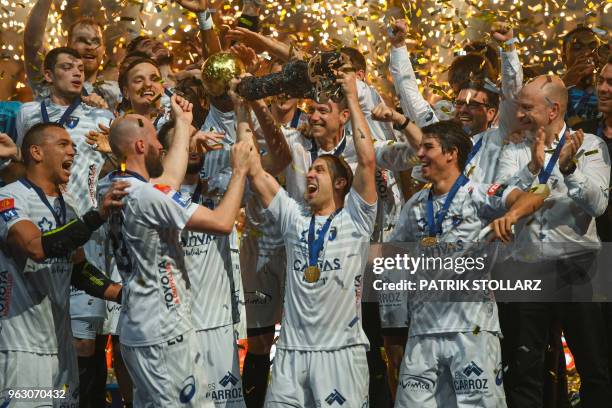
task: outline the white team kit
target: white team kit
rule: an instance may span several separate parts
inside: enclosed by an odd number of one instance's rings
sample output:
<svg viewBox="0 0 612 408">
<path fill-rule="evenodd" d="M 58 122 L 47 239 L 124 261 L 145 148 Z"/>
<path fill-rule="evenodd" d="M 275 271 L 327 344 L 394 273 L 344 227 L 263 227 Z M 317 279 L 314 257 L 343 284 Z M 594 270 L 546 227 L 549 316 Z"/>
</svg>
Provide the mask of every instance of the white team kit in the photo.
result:
<svg viewBox="0 0 612 408">
<path fill-rule="evenodd" d="M 206 397 L 214 401 L 216 407 L 245 407 L 244 402 L 237 344 L 234 333 L 234 316 L 236 295 L 230 246 L 230 236 L 221 236 L 183 230 L 179 239 L 183 249 L 185 265 L 189 275 L 193 302 L 191 312 L 195 333 L 197 348 L 202 355 L 199 361 L 207 377 L 207 384 L 201 384 L 205 387 Z M 181 185 L 181 192 L 184 202 L 198 203 L 202 200 L 201 185 Z"/>
<path fill-rule="evenodd" d="M 457 302 L 428 301 L 415 296 L 408 297 L 410 326 L 406 351 L 400 372 L 396 403 L 396 407 L 428 407 L 451 406 L 446 398 L 440 406 L 440 391 L 451 382 L 454 392 L 448 398 L 455 399 L 458 406 L 504 407 L 505 401 L 501 376 L 501 354 L 498 336 L 500 332 L 496 303 L 489 292 L 482 292 L 482 301 Z M 452 256 L 478 241 L 478 235 L 489 219 L 503 215 L 508 194 L 516 188 L 495 184 L 491 185 L 469 182 L 459 188 L 441 224 L 440 248 L 446 248 L 445 256 Z M 390 240 L 401 242 L 417 242 L 429 235 L 427 205 L 430 189 L 424 189 L 414 195 L 405 205 Z M 441 210 L 448 194 L 433 197 L 432 201 L 435 215 Z M 433 271 L 418 271 L 422 275 Z"/>
<path fill-rule="evenodd" d="M 26 220 L 31 222 L 44 232 L 57 228 L 76 216 L 70 203 L 59 197 L 48 197 L 25 179 L 0 188 L 0 405 L 8 401 L 9 406 L 13 406 L 8 397 L 8 390 L 28 388 L 37 389 L 43 388 L 62 390 L 62 397 L 53 401 L 53 407 L 78 407 L 78 374 L 76 353 L 73 346 L 69 312 L 69 292 L 72 269 L 71 253 L 64 258 L 51 258 L 38 263 L 12 251 L 8 246 L 7 237 L 10 230 L 18 222 Z M 38 192 L 44 196 L 50 207 L 42 199 Z M 47 398 L 46 403 L 52 403 Z"/>
<path fill-rule="evenodd" d="M 81 102 L 63 121 L 64 127 L 75 144 L 77 154 L 71 169 L 71 174 L 67 188 L 67 194 L 72 197 L 77 215 L 81 216 L 93 207 L 97 207 L 96 190 L 99 175 L 105 160 L 104 155 L 94 149 L 86 141 L 86 136 L 90 130 L 99 130 L 98 124 L 109 125 L 114 116 L 110 111 L 94 108 Z M 73 335 L 78 338 L 93 339 L 100 330 L 106 314 L 105 301 L 91 296 L 82 291 L 72 288 L 70 298 Z M 17 130 L 18 136 L 17 145 L 21 146 L 25 134 L 30 127 L 37 123 L 44 122 L 44 113 L 48 114 L 48 122 L 59 122 L 69 107 L 54 104 L 48 98 L 38 102 L 31 102 L 23 105 L 17 117 Z M 106 270 L 103 255 L 103 242 L 99 233 L 95 232 L 88 243 L 84 247 L 87 260 L 100 270 Z"/>
<path fill-rule="evenodd" d="M 305 271 L 308 266 L 308 245 L 307 238 L 312 218 L 304 208 L 288 196 L 286 190 L 280 189 L 267 210 L 276 223 L 279 232 L 283 238 L 287 250 L 286 282 L 280 338 L 277 344 L 278 353 L 273 367 L 271 384 L 266 397 L 266 407 L 282 406 L 311 407 L 336 404 L 360 408 L 368 404 L 368 371 L 365 354 L 369 344 L 361 325 L 361 306 L 362 274 L 367 258 L 367 250 L 376 212 L 376 203 L 368 204 L 352 189 L 346 197 L 344 208 L 331 219 L 317 263 L 321 272 L 317 280 L 310 284 L 305 278 Z M 314 220 L 314 229 L 318 232 L 328 220 L 328 216 L 316 216 Z"/>
</svg>

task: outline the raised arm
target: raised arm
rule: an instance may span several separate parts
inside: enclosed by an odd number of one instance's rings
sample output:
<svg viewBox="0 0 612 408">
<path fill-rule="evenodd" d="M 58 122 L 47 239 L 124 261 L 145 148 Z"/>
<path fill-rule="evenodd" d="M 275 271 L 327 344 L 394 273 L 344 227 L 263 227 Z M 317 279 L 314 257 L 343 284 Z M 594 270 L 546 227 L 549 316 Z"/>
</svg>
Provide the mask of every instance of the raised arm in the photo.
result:
<svg viewBox="0 0 612 408">
<path fill-rule="evenodd" d="M 192 231 L 221 234 L 230 234 L 241 206 L 242 198 L 244 193 L 245 183 L 248 171 L 256 151 L 252 143 L 243 141 L 239 141 L 231 148 L 232 176 L 227 189 L 223 197 L 218 206 L 211 210 L 203 206 L 199 206 L 187 223 L 185 228 Z"/>
<path fill-rule="evenodd" d="M 360 107 L 357 92 L 355 73 L 339 71 L 337 75 L 338 81 L 342 86 L 350 114 L 353 138 L 358 164 L 354 174 L 353 187 L 358 194 L 368 203 L 372 204 L 376 202 L 377 196 L 375 181 L 375 176 L 376 162 L 372 136 L 368 125 L 364 115 Z"/>
<path fill-rule="evenodd" d="M 257 100 L 250 104 L 256 116 L 262 131 L 268 150 L 267 154 L 261 158 L 262 165 L 265 171 L 275 176 L 282 172 L 292 162 L 291 152 L 288 144 L 280 125 L 276 121 L 272 115 L 271 111 L 263 100 Z"/>
<path fill-rule="evenodd" d="M 230 30 L 229 30 L 226 36 L 230 40 L 241 42 L 259 52 L 267 51 L 267 52 L 283 61 L 288 61 L 292 56 L 292 50 L 290 46 L 279 41 L 256 32 L 254 32 L 242 27 L 236 27 Z"/>
<path fill-rule="evenodd" d="M 152 180 L 153 183 L 170 185 L 173 189 L 178 190 L 185 176 L 188 161 L 189 147 L 189 142 L 191 134 L 191 123 L 193 118 L 192 109 L 192 104 L 188 101 L 174 94 L 171 98 L 172 112 L 175 122 L 175 127 L 174 136 L 170 147 L 163 160 L 164 173 L 158 178 Z"/>
<path fill-rule="evenodd" d="M 35 84 L 42 81 L 43 70 L 42 69 L 44 57 L 44 39 L 46 26 L 52 0 L 38 0 L 33 6 L 26 22 L 24 33 L 24 60 L 27 78 L 31 87 L 35 89 Z"/>
<path fill-rule="evenodd" d="M 179 4 L 186 9 L 196 14 L 200 31 L 200 37 L 202 44 L 202 57 L 205 58 L 222 50 L 218 35 L 214 29 L 212 17 L 209 8 L 208 0 L 178 0 Z"/>
<path fill-rule="evenodd" d="M 390 56 L 390 60 L 389 69 L 392 75 L 394 85 L 396 92 L 400 99 L 400 103 L 403 111 L 419 128 L 439 121 L 433 109 L 425 99 L 420 92 L 416 80 L 416 76 L 413 69 L 405 42 L 408 29 L 407 24 L 405 20 L 397 20 L 393 25 L 393 35 L 389 37 L 392 45 Z"/>
</svg>

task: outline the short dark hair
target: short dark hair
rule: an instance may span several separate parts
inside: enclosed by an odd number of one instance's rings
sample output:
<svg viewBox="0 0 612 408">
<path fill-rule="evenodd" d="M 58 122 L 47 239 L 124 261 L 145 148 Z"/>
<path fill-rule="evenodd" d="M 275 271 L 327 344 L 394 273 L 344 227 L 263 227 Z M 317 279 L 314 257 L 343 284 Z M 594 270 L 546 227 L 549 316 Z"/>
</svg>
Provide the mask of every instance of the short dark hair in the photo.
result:
<svg viewBox="0 0 612 408">
<path fill-rule="evenodd" d="M 484 83 L 474 82 L 469 82 L 461 84 L 459 91 L 466 89 L 473 90 L 477 92 L 482 92 L 486 94 L 487 98 L 487 106 L 494 109 L 498 110 L 499 104 L 500 99 L 499 94 L 485 87 Z"/>
<path fill-rule="evenodd" d="M 58 128 L 64 130 L 64 127 L 56 123 L 52 122 L 47 123 L 41 122 L 34 125 L 28 129 L 24 136 L 21 147 L 21 155 L 26 166 L 31 162 L 30 150 L 31 146 L 36 145 L 40 145 L 43 141 L 45 139 L 47 130 L 51 128 Z"/>
<path fill-rule="evenodd" d="M 330 154 L 323 154 L 317 157 L 326 162 L 330 171 L 332 178 L 332 182 L 335 182 L 338 178 L 343 178 L 347 180 L 347 184 L 342 192 L 343 196 L 346 196 L 350 190 L 351 186 L 352 186 L 353 176 L 352 170 L 344 158 L 340 157 Z"/>
<path fill-rule="evenodd" d="M 448 75 L 448 79 L 452 88 L 460 87 L 469 82 L 483 82 L 486 77 L 493 83 L 497 82 L 497 74 L 493 66 L 489 60 L 482 55 L 475 53 L 470 53 L 454 59 L 449 68 Z"/>
<path fill-rule="evenodd" d="M 203 86 L 201 79 L 190 76 L 182 79 L 177 82 L 175 88 L 176 93 L 183 97 L 193 104 L 193 118 L 192 125 L 198 129 L 201 128 L 208 114 L 207 104 L 203 106 L 202 102 L 207 102 L 206 92 Z"/>
<path fill-rule="evenodd" d="M 455 149 L 457 150 L 459 171 L 461 171 L 465 166 L 469 153 L 472 148 L 472 143 L 471 139 L 464 130 L 459 122 L 452 120 L 445 120 L 427 126 L 421 129 L 422 133 L 429 135 L 439 141 L 443 153 L 448 153 Z"/>
<path fill-rule="evenodd" d="M 168 150 L 170 146 L 169 133 L 171 129 L 175 127 L 175 121 L 173 120 L 169 120 L 163 124 L 157 132 L 157 136 L 160 143 L 164 149 Z"/>
<path fill-rule="evenodd" d="M 497 48 L 488 43 L 481 41 L 474 41 L 467 44 L 463 47 L 464 51 L 471 54 L 473 53 L 481 55 L 487 59 L 491 64 L 497 75 L 499 77 L 500 65 L 499 56 L 499 52 Z"/>
<path fill-rule="evenodd" d="M 349 58 L 351 62 L 352 67 L 357 71 L 362 70 L 366 73 L 367 67 L 366 60 L 364 56 L 360 51 L 355 48 L 349 47 L 342 47 L 340 50 L 341 53 L 346 54 Z"/>
<path fill-rule="evenodd" d="M 47 70 L 53 71 L 56 65 L 59 55 L 63 54 L 67 54 L 77 59 L 81 59 L 80 55 L 77 51 L 72 48 L 66 47 L 58 47 L 49 51 L 46 55 L 43 64 L 44 69 Z"/>
<path fill-rule="evenodd" d="M 146 53 L 139 52 L 135 52 L 129 54 L 125 56 L 121 63 L 119 70 L 118 83 L 121 92 L 127 83 L 127 76 L 130 70 L 136 66 L 142 63 L 148 63 L 154 66 L 159 70 L 159 66 L 157 62 L 149 57 Z"/>
<path fill-rule="evenodd" d="M 99 28 L 101 33 L 104 34 L 104 26 L 98 21 L 92 17 L 86 16 L 78 19 L 69 26 L 68 31 L 68 36 L 67 36 L 69 43 L 72 39 L 73 33 L 76 27 L 81 25 L 92 26 Z"/>
</svg>

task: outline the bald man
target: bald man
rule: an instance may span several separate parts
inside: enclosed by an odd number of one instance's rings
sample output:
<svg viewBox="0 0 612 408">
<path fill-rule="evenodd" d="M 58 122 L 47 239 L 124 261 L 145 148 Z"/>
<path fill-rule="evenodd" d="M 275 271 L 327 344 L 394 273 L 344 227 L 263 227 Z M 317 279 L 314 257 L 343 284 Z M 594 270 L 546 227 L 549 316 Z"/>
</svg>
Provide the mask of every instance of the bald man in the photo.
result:
<svg viewBox="0 0 612 408">
<path fill-rule="evenodd" d="M 173 96 L 172 105 L 175 122 L 175 135 L 167 156 L 172 156 L 173 168 L 164 170 L 161 145 L 150 120 L 138 115 L 129 115 L 117 120 L 110 129 L 109 142 L 114 154 L 121 159 L 126 169 L 112 173 L 107 177 L 111 180 L 124 179 L 131 184 L 124 209 L 111 218 L 108 232 L 112 244 L 117 266 L 125 288 L 119 324 L 121 352 L 134 383 L 134 406 L 193 407 L 213 407 L 213 402 L 205 398 L 206 379 L 198 360 L 204 357 L 197 352 L 191 316 L 191 294 L 183 252 L 180 243 L 180 234 L 183 229 L 192 231 L 226 235 L 231 232 L 242 198 L 247 170 L 251 161 L 251 146 L 237 142 L 231 150 L 233 174 L 225 196 L 217 208 L 212 211 L 183 197 L 178 191 L 185 174 L 188 156 L 189 129 L 192 119 L 191 104 L 178 104 Z"/>
<path fill-rule="evenodd" d="M 516 120 L 525 137 L 524 143 L 506 145 L 501 154 L 496 180 L 517 185 L 525 191 L 537 189 L 547 196 L 543 206 L 523 225 L 517 228 L 511 270 L 515 278 L 542 278 L 544 294 L 550 294 L 553 289 L 562 295 L 547 299 L 562 303 L 513 303 L 500 315 L 504 337 L 504 359 L 509 366 L 504 381 L 509 407 L 541 407 L 543 400 L 543 366 L 545 347 L 549 344 L 548 329 L 552 320 L 559 318 L 566 339 L 574 356 L 581 381 L 581 407 L 598 407 L 609 406 L 609 389 L 610 383 L 603 339 L 603 320 L 600 307 L 595 303 L 571 303 L 572 282 L 585 279 L 601 246 L 596 229 L 595 218 L 604 212 L 608 203 L 608 190 L 610 175 L 610 158 L 605 143 L 598 137 L 569 129 L 564 120 L 568 98 L 564 82 L 556 76 L 539 76 L 523 87 L 518 98 L 519 105 Z"/>
</svg>

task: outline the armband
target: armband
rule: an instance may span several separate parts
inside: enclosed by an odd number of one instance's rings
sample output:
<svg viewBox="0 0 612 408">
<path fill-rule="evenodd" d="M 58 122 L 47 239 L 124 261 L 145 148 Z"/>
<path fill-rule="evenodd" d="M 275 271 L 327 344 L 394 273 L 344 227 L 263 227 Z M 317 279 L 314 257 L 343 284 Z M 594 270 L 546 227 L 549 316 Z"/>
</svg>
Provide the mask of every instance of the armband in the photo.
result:
<svg viewBox="0 0 612 408">
<path fill-rule="evenodd" d="M 412 121 L 406 116 L 403 124 L 399 125 L 393 125 L 393 129 L 400 131 L 404 130 L 409 124 Z"/>
<path fill-rule="evenodd" d="M 242 27 L 254 32 L 258 32 L 259 30 L 259 23 L 260 21 L 258 16 L 245 15 L 243 14 L 239 17 L 238 22 L 238 27 Z"/>
<path fill-rule="evenodd" d="M 104 299 L 104 294 L 107 288 L 113 284 L 114 282 L 107 277 L 100 271 L 92 265 L 85 261 L 80 263 L 73 265 L 71 280 L 71 285 L 78 289 L 83 291 L 92 296 L 97 298 Z"/>
<path fill-rule="evenodd" d="M 42 234 L 41 241 L 45 257 L 46 258 L 64 257 L 86 243 L 90 238 L 92 233 L 100 227 L 104 222 L 97 211 L 91 210 L 83 216 L 83 220 L 77 219 L 72 220 L 67 224 Z"/>
</svg>

